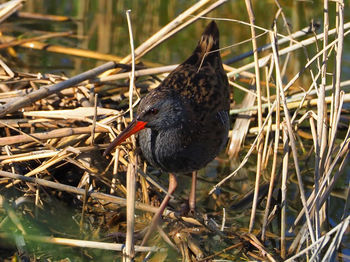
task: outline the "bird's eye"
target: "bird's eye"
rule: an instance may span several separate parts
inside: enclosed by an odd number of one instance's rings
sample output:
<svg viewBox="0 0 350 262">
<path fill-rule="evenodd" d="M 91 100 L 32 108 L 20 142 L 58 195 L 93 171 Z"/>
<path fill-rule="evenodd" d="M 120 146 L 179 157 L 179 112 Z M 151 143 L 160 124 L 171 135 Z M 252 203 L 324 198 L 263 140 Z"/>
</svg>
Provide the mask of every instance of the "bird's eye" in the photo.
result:
<svg viewBox="0 0 350 262">
<path fill-rule="evenodd" d="M 150 111 L 151 114 L 156 115 L 158 113 L 158 109 L 154 108 L 151 108 Z"/>
</svg>

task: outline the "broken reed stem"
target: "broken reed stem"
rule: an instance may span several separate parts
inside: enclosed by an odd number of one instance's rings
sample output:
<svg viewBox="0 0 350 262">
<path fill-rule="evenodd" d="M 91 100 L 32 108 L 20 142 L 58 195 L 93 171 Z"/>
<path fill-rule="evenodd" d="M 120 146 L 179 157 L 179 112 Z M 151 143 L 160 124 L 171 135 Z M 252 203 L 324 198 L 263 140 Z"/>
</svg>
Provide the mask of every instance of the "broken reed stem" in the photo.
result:
<svg viewBox="0 0 350 262">
<path fill-rule="evenodd" d="M 68 32 L 49 33 L 44 35 L 43 35 L 26 39 L 24 39 L 16 40 L 5 43 L 0 44 L 0 49 L 8 48 L 30 42 L 48 39 L 51 38 L 59 37 L 63 37 L 67 36 L 72 35 L 72 32 L 70 31 Z"/>
<path fill-rule="evenodd" d="M 135 203 L 136 185 L 137 163 L 137 157 L 131 152 L 129 152 L 131 162 L 128 163 L 127 180 L 127 228 L 126 237 L 125 248 L 123 252 L 123 261 L 130 262 L 134 260 L 135 253 L 134 244 L 134 235 L 135 213 Z M 133 95 L 135 72 L 135 57 L 133 35 L 132 26 L 131 22 L 130 15 L 131 10 L 127 10 L 126 13 L 129 34 L 130 44 L 132 63 L 132 68 L 130 76 L 129 95 L 129 108 L 131 122 L 133 119 Z M 132 139 L 134 149 L 136 144 L 135 139 Z"/>
<path fill-rule="evenodd" d="M 12 102 L 6 104 L 0 107 L 0 117 L 3 117 L 7 114 L 12 113 L 23 107 L 27 106 L 39 100 L 47 97 L 52 94 L 62 91 L 64 89 L 68 88 L 86 80 L 93 78 L 105 71 L 116 67 L 116 62 L 109 62 L 104 64 L 77 75 L 67 80 L 58 83 L 53 85 L 45 86 L 40 87 L 39 89 L 30 93 L 29 94 L 19 98 Z"/>
<path fill-rule="evenodd" d="M 285 124 L 283 126 L 282 124 L 284 150 L 283 155 L 282 175 L 281 188 L 281 256 L 284 260 L 286 257 L 286 229 L 287 231 L 286 225 L 287 217 L 286 213 L 287 205 L 287 182 L 288 174 L 289 152 L 289 143 L 287 131 Z"/>
<path fill-rule="evenodd" d="M 278 58 L 275 42 L 275 35 L 270 31 L 270 38 L 273 44 L 273 53 L 275 65 L 275 69 L 277 73 L 276 75 L 277 77 L 276 81 L 279 83 L 280 93 L 286 120 L 288 131 L 288 133 L 291 145 L 294 163 L 298 181 L 300 196 L 303 207 L 305 214 L 308 228 L 311 239 L 313 244 L 315 242 L 315 238 L 307 205 L 305 194 L 298 161 L 297 151 L 293 134 L 293 130 L 292 126 L 291 119 L 288 108 L 286 103 L 285 96 L 283 88 L 282 80 L 280 77 Z"/>
<path fill-rule="evenodd" d="M 250 222 L 248 231 L 251 233 L 254 226 L 257 203 L 258 197 L 261 172 L 263 145 L 263 135 L 258 137 L 257 148 L 258 155 L 257 160 L 257 166 L 255 186 L 252 207 Z M 259 60 L 256 40 L 255 27 L 251 26 L 252 44 L 254 52 L 255 77 L 255 81 L 257 93 L 258 111 L 258 124 L 259 128 L 262 128 L 262 118 L 261 95 L 260 76 L 258 60 Z M 253 10 L 252 5 L 250 0 L 245 0 L 247 11 L 249 16 L 250 24 L 255 26 L 255 16 Z"/>
</svg>

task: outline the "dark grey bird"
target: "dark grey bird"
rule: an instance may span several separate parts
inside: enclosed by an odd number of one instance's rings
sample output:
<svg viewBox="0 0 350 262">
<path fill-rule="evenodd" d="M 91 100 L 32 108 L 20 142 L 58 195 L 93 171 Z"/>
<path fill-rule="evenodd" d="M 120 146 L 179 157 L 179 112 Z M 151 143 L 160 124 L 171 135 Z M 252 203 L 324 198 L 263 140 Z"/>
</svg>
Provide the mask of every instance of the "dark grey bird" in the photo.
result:
<svg viewBox="0 0 350 262">
<path fill-rule="evenodd" d="M 196 171 L 204 167 L 217 156 L 224 146 L 227 140 L 229 128 L 229 95 L 228 80 L 224 71 L 219 51 L 219 31 L 214 20 L 206 28 L 197 46 L 191 56 L 168 75 L 160 85 L 145 96 L 141 101 L 137 111 L 137 116 L 128 126 L 110 145 L 105 151 L 104 155 L 108 154 L 111 150 L 133 134 L 139 132 L 139 142 L 143 155 L 151 165 L 169 174 L 169 186 L 168 193 L 154 217 L 151 226 L 143 240 L 143 245 L 158 222 L 169 200 L 177 185 L 177 175 L 192 172 L 192 185 L 189 200 L 189 207 L 193 212 L 195 205 Z"/>
</svg>

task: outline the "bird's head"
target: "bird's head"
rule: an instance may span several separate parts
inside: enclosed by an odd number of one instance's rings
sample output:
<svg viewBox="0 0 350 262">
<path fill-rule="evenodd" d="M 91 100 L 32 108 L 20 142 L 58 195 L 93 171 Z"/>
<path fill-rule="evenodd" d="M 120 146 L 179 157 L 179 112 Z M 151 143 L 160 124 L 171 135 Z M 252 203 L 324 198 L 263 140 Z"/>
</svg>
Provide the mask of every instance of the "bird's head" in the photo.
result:
<svg viewBox="0 0 350 262">
<path fill-rule="evenodd" d="M 179 126 L 184 124 L 187 120 L 187 110 L 185 110 L 185 105 L 182 104 L 179 99 L 169 96 L 163 97 L 159 97 L 159 93 L 150 94 L 143 99 L 142 99 L 138 109 L 138 113 L 136 118 L 127 126 L 107 148 L 104 152 L 104 156 L 111 152 L 114 148 L 120 144 L 133 134 L 137 133 L 143 129 L 148 128 L 158 131 L 162 130 L 166 130 L 175 126 Z"/>
</svg>

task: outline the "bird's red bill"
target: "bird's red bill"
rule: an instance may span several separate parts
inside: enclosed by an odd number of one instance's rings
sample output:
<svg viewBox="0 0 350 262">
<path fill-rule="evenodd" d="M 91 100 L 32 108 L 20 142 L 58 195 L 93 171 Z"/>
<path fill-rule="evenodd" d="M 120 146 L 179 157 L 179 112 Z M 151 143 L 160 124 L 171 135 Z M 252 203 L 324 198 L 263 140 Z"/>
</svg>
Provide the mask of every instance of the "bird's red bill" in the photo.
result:
<svg viewBox="0 0 350 262">
<path fill-rule="evenodd" d="M 109 153 L 117 146 L 127 139 L 127 138 L 145 128 L 147 122 L 141 121 L 137 121 L 135 118 L 127 127 L 127 128 L 122 131 L 113 142 L 109 145 L 105 151 L 104 150 L 103 156 L 105 156 Z"/>
</svg>

